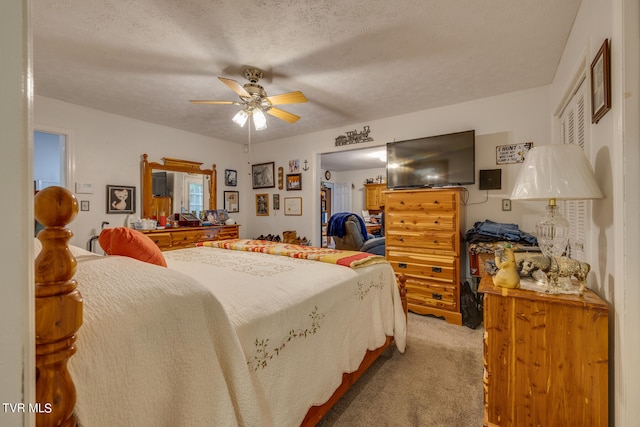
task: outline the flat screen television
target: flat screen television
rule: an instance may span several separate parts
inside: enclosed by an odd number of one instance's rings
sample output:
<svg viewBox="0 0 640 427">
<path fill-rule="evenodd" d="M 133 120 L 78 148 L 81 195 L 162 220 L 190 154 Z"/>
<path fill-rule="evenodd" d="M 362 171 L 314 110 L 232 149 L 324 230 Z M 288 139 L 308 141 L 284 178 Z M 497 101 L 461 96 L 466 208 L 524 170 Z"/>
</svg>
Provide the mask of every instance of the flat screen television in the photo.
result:
<svg viewBox="0 0 640 427">
<path fill-rule="evenodd" d="M 387 188 L 395 188 L 457 186 L 475 184 L 475 130 L 467 131 L 387 143 Z"/>
</svg>

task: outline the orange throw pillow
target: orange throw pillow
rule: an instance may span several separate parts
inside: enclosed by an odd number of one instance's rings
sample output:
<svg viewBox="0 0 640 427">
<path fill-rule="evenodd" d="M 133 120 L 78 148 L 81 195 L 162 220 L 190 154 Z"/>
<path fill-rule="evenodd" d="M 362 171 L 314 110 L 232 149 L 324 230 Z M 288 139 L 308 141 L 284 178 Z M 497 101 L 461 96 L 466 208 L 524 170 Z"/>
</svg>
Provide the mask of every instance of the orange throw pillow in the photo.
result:
<svg viewBox="0 0 640 427">
<path fill-rule="evenodd" d="M 99 243 L 103 250 L 109 255 L 118 255 L 130 257 L 145 262 L 162 266 L 167 267 L 166 261 L 158 246 L 146 235 L 138 231 L 124 227 L 111 228 L 103 229 L 99 237 Z"/>
</svg>

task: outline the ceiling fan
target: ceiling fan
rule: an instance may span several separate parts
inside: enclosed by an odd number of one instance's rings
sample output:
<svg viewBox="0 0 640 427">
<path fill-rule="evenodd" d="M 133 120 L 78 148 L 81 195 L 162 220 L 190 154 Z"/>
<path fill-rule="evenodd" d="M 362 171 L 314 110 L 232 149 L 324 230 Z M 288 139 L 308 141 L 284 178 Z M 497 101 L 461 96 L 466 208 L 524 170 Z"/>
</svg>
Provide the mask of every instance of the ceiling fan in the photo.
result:
<svg viewBox="0 0 640 427">
<path fill-rule="evenodd" d="M 296 115 L 275 107 L 273 105 L 291 104 L 307 102 L 307 99 L 302 92 L 298 91 L 290 92 L 272 96 L 267 96 L 266 91 L 258 82 L 263 76 L 263 72 L 259 68 L 244 68 L 243 75 L 249 82 L 243 85 L 234 80 L 222 77 L 217 77 L 240 97 L 240 101 L 204 100 L 190 100 L 191 103 L 198 104 L 239 105 L 244 107 L 234 116 L 233 121 L 237 124 L 242 127 L 250 116 L 252 116 L 256 130 L 262 130 L 267 127 L 266 122 L 265 112 L 289 123 L 294 123 L 301 118 Z"/>
</svg>

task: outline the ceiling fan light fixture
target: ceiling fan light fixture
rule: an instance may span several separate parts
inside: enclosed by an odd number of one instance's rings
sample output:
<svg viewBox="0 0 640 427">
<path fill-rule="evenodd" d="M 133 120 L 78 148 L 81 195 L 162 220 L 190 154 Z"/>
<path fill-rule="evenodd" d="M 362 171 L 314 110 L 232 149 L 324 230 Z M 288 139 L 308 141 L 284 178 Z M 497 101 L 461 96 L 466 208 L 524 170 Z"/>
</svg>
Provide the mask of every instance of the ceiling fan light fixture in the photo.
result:
<svg viewBox="0 0 640 427">
<path fill-rule="evenodd" d="M 232 121 L 238 125 L 238 126 L 243 127 L 247 120 L 249 116 L 249 114 L 245 109 L 238 111 L 234 117 L 233 117 Z"/>
<path fill-rule="evenodd" d="M 258 109 L 254 110 L 253 110 L 252 114 L 255 128 L 258 131 L 263 130 L 267 128 L 266 116 L 264 114 L 262 110 Z"/>
</svg>

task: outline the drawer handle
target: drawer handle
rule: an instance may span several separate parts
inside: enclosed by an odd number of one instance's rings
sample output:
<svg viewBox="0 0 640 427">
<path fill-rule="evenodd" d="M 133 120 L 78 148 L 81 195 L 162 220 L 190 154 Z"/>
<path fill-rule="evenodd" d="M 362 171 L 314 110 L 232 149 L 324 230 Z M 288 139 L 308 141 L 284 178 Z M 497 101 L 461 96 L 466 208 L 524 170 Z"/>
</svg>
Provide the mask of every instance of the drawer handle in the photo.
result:
<svg viewBox="0 0 640 427">
<path fill-rule="evenodd" d="M 439 222 L 440 221 L 436 220 L 435 219 L 434 224 L 439 224 Z"/>
<path fill-rule="evenodd" d="M 440 203 L 436 200 L 434 200 L 434 204 L 438 204 Z"/>
<path fill-rule="evenodd" d="M 154 243 L 158 244 L 159 242 L 159 240 L 154 240 Z"/>
<path fill-rule="evenodd" d="M 404 205 L 404 201 L 401 200 L 399 203 L 400 205 Z"/>
<path fill-rule="evenodd" d="M 404 220 L 400 220 L 400 223 L 403 224 L 404 224 L 405 221 Z"/>
<path fill-rule="evenodd" d="M 407 268 L 407 264 L 405 263 L 399 263 L 398 266 L 398 268 L 401 268 L 406 269 Z"/>
<path fill-rule="evenodd" d="M 399 237 L 398 240 L 402 242 L 404 241 L 403 237 Z"/>
<path fill-rule="evenodd" d="M 433 267 L 431 268 L 432 272 L 436 273 L 440 273 L 442 272 L 442 268 L 440 267 Z"/>
<path fill-rule="evenodd" d="M 434 240 L 433 243 L 436 244 L 439 242 L 436 240 Z"/>
<path fill-rule="evenodd" d="M 433 293 L 432 294 L 432 298 L 438 300 L 442 300 L 442 296 L 441 294 Z"/>
</svg>

